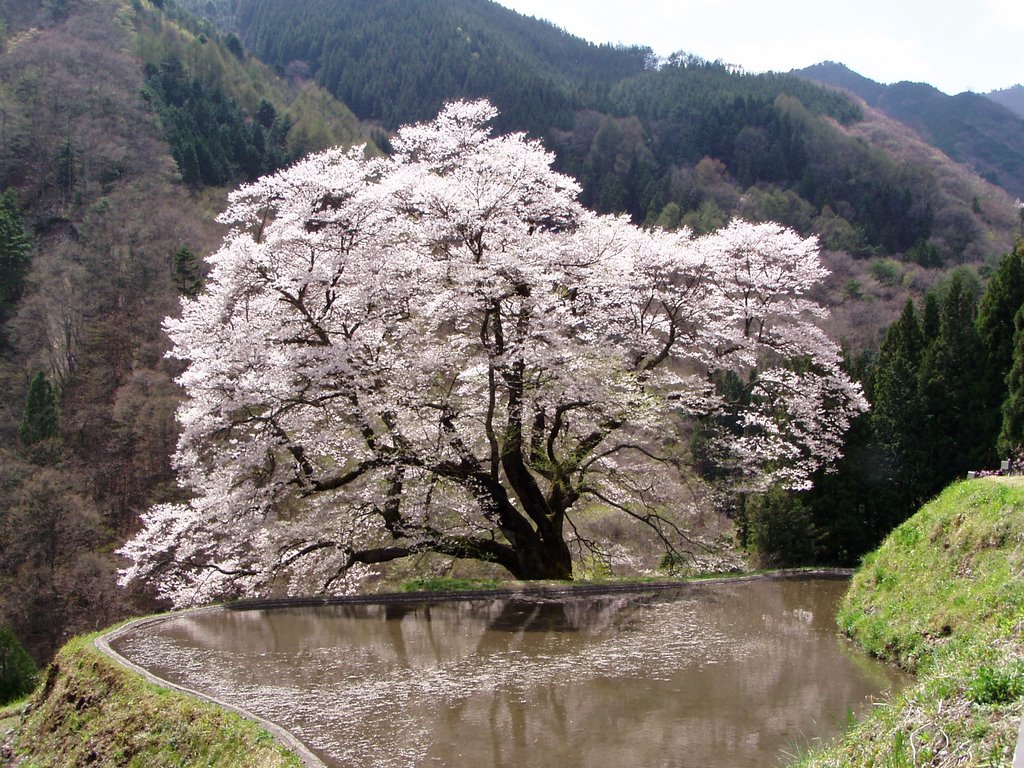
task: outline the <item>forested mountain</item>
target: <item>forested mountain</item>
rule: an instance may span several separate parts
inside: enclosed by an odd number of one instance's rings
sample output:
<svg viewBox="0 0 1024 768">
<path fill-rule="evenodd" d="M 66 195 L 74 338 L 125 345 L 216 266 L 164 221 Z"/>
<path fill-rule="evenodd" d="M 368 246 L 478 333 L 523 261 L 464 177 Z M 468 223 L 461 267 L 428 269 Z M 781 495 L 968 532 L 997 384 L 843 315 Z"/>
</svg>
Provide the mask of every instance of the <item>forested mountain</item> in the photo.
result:
<svg viewBox="0 0 1024 768">
<path fill-rule="evenodd" d="M 639 222 L 709 231 L 732 215 L 780 220 L 806 234 L 819 233 L 828 248 L 861 256 L 898 254 L 927 265 L 983 259 L 995 243 L 1009 248 L 1014 220 L 1009 201 L 988 192 L 950 188 L 928 165 L 865 142 L 855 129 L 866 113 L 852 98 L 791 75 L 742 75 L 721 64 L 679 55 L 657 62 L 649 49 L 594 46 L 543 22 L 523 17 L 486 0 L 352 0 L 346 3 L 306 0 L 285 4 L 264 0 L 188 0 L 187 5 L 238 36 L 250 54 L 264 59 L 286 77 L 311 78 L 347 103 L 360 118 L 390 127 L 430 117 L 447 98 L 487 96 L 502 110 L 499 126 L 531 131 L 556 152 L 558 167 L 582 181 L 584 202 L 601 211 L 626 211 Z"/>
<path fill-rule="evenodd" d="M 609 85 L 652 65 L 650 49 L 596 46 L 562 32 L 551 25 L 521 16 L 489 0 L 352 0 L 341 3 L 324 0 L 282 3 L 273 0 L 198 2 L 190 0 L 184 6 L 217 20 L 229 32 L 237 32 L 247 49 L 282 72 L 295 76 L 310 76 L 353 109 L 361 118 L 379 121 L 389 129 L 435 115 L 446 97 L 489 97 L 503 113 L 498 125 L 544 132 L 553 126 L 571 126 L 574 110 L 600 102 Z"/>
<path fill-rule="evenodd" d="M 805 234 L 818 233 L 833 275 L 824 299 L 833 305 L 833 331 L 858 350 L 872 348 L 907 298 L 946 285 L 942 268 L 969 263 L 982 277 L 1011 246 L 1021 222 L 1008 196 L 934 151 L 906 129 L 848 96 L 789 75 L 741 75 L 720 64 L 680 56 L 656 63 L 648 49 L 595 46 L 485 0 L 297 0 L 204 0 L 194 3 L 203 20 L 167 0 L 0 0 L 4 39 L 0 62 L 0 476 L 0 625 L 10 625 L 41 661 L 68 633 L 100 625 L 149 602 L 114 589 L 115 549 L 152 503 L 178 498 L 169 457 L 175 442 L 179 362 L 167 359 L 161 320 L 203 284 L 201 261 L 223 234 L 214 220 L 229 188 L 330 144 L 375 143 L 386 152 L 388 131 L 401 123 L 429 118 L 447 98 L 485 95 L 503 111 L 498 128 L 528 130 L 556 154 L 558 168 L 581 180 L 583 203 L 603 211 L 627 211 L 637 224 L 710 232 L 732 216 L 780 221 Z M 872 518 L 872 537 L 893 520 Z M 835 550 L 822 546 L 811 554 L 836 559 Z M 851 531 L 870 519 L 850 515 Z"/>
<path fill-rule="evenodd" d="M 992 183 L 1001 186 L 1017 198 L 1024 197 L 1024 126 L 1019 95 L 1017 110 L 1012 108 L 1014 89 L 1002 92 L 1005 96 L 1001 98 L 993 94 L 986 96 L 970 92 L 950 96 L 927 84 L 906 82 L 884 85 L 857 74 L 841 64 L 825 62 L 794 73 L 814 81 L 840 87 L 854 93 L 866 102 L 917 131 L 928 141 L 955 159 L 967 165 Z"/>
</svg>

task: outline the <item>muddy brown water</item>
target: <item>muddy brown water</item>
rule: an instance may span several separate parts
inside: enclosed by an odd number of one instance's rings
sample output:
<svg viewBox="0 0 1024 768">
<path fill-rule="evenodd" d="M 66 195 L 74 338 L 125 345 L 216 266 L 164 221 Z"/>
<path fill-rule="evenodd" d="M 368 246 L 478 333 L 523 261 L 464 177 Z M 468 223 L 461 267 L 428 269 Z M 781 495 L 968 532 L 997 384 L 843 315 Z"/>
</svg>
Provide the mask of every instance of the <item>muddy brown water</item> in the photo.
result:
<svg viewBox="0 0 1024 768">
<path fill-rule="evenodd" d="M 672 590 L 565 598 L 505 598 L 437 603 L 365 604 L 184 614 L 124 635 L 113 644 L 116 651 L 160 677 L 230 702 L 286 727 L 331 766 L 682 766 L 701 768 L 779 765 L 799 750 L 837 734 L 852 712 L 862 712 L 875 696 L 907 682 L 899 673 L 866 657 L 837 635 L 833 617 L 847 582 L 833 579 L 787 579 L 683 586 Z"/>
</svg>

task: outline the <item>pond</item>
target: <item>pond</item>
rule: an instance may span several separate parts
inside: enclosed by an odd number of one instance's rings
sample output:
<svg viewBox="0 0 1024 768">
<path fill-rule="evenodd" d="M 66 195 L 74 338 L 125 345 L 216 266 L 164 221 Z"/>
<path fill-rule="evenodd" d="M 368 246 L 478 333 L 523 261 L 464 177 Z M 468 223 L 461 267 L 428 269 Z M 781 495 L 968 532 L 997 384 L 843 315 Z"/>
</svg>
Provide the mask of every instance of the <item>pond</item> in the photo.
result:
<svg viewBox="0 0 1024 768">
<path fill-rule="evenodd" d="M 864 656 L 837 635 L 833 617 L 847 581 L 830 579 L 763 579 L 611 594 L 295 607 L 185 614 L 123 635 L 113 645 L 116 651 L 162 678 L 217 697 L 285 726 L 330 766 L 690 766 L 703 768 L 774 765 L 815 741 L 831 737 L 876 694 L 906 682 L 897 672 Z"/>
</svg>

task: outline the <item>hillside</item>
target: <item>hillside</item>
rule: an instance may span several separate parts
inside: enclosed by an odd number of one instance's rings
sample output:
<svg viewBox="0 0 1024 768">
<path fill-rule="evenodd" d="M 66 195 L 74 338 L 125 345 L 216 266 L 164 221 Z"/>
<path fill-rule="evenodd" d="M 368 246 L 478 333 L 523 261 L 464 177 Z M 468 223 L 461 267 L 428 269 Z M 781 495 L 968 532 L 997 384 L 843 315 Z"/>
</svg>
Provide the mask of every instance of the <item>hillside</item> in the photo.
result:
<svg viewBox="0 0 1024 768">
<path fill-rule="evenodd" d="M 1009 88 L 990 92 L 986 95 L 991 99 L 1009 109 L 1024 118 L 1024 85 L 1016 85 Z"/>
<path fill-rule="evenodd" d="M 928 84 L 904 82 L 883 85 L 861 76 L 841 64 L 826 62 L 794 72 L 813 81 L 838 87 L 853 93 L 870 105 L 915 130 L 927 141 L 994 184 L 1002 187 L 1017 198 L 1024 197 L 1024 121 L 1019 110 L 1014 110 L 1000 98 L 967 92 L 950 97 Z M 1008 89 L 1005 98 L 1012 103 L 1014 89 Z"/>
<path fill-rule="evenodd" d="M 9 35 L 0 64 L 0 97 L 5 105 L 4 140 L 0 154 L 0 183 L 15 196 L 33 245 L 19 300 L 5 318 L 0 374 L 2 384 L 0 482 L 6 502 L 0 522 L 0 614 L 39 661 L 47 659 L 71 632 L 107 625 L 126 609 L 113 583 L 114 564 L 107 544 L 132 526 L 134 510 L 172 483 L 168 455 L 174 439 L 175 366 L 162 358 L 166 348 L 158 319 L 175 311 L 177 295 L 169 266 L 171 255 L 183 246 L 202 251 L 218 234 L 209 220 L 209 201 L 186 194 L 155 118 L 138 95 L 143 87 L 142 67 L 134 54 L 131 24 L 125 24 L 125 5 L 98 2 L 76 4 L 61 14 L 37 4 L 6 20 Z M 30 381 L 42 372 L 60 399 L 59 434 L 43 450 L 23 451 L 18 434 Z"/>
<path fill-rule="evenodd" d="M 16 718 L 18 727 L 4 756 L 38 768 L 74 768 L 85 765 L 154 768 L 185 766 L 216 766 L 220 768 L 299 768 L 303 762 L 276 743 L 268 732 L 241 716 L 188 695 L 153 685 L 104 656 L 88 638 L 76 638 L 63 648 L 49 668 L 46 679 Z"/>
<path fill-rule="evenodd" d="M 502 110 L 501 128 L 515 127 L 541 133 L 553 126 L 571 125 L 573 111 L 599 100 L 607 85 L 643 70 L 652 58 L 649 49 L 597 46 L 571 36 L 549 24 L 524 17 L 488 0 L 357 0 L 343 3 L 315 0 L 284 4 L 268 0 L 200 2 L 188 0 L 183 7 L 218 21 L 226 32 L 236 32 L 248 50 L 283 73 L 296 77 L 311 77 L 365 119 L 378 121 L 388 128 L 433 117 L 447 97 L 488 97 Z"/>
<path fill-rule="evenodd" d="M 196 254 L 207 253 L 223 234 L 214 217 L 224 204 L 225 189 L 185 183 L 181 149 L 222 138 L 219 155 L 207 154 L 233 184 L 265 168 L 270 154 L 256 155 L 256 169 L 242 163 L 261 129 L 254 116 L 263 108 L 284 131 L 276 162 L 332 143 L 364 140 L 368 134 L 349 111 L 311 83 L 299 87 L 274 78 L 264 65 L 235 56 L 219 37 L 175 21 L 153 7 L 114 0 L 83 0 L 66 4 L 10 3 L 2 5 L 7 36 L 0 64 L 0 99 L 3 105 L 0 182 L 12 207 L 3 216 L 27 247 L 20 252 L 17 270 L 4 274 L 0 319 L 0 480 L 6 504 L 0 510 L 0 624 L 10 625 L 38 661 L 46 661 L 69 634 L 99 627 L 138 609 L 113 583 L 117 562 L 110 552 L 136 524 L 138 511 L 177 493 L 169 458 L 176 440 L 177 362 L 163 358 L 168 345 L 160 326 L 163 318 L 177 312 L 179 298 L 201 278 Z M 28 440 L 22 426 L 30 383 L 40 376 L 50 390 L 55 429 L 42 440 Z M 153 99 L 155 75 L 189 95 L 176 104 Z M 214 107 L 221 112 L 204 117 L 202 110 Z M 199 133 L 212 125 L 222 132 Z"/>
<path fill-rule="evenodd" d="M 905 766 L 1010 766 L 1024 706 L 1024 488 L 1020 478 L 971 480 L 953 485 L 894 531 L 876 553 L 866 558 L 841 607 L 838 620 L 843 630 L 869 652 L 917 674 L 917 683 L 855 726 L 836 747 L 802 761 L 801 766 L 868 766 L 880 764 Z"/>
</svg>

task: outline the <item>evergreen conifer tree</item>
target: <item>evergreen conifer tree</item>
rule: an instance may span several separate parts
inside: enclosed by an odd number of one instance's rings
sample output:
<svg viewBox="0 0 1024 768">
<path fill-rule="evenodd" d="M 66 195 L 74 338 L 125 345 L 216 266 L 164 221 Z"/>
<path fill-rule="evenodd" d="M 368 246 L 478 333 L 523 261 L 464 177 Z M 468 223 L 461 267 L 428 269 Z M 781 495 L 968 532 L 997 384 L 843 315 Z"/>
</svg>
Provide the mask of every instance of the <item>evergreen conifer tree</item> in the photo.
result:
<svg viewBox="0 0 1024 768">
<path fill-rule="evenodd" d="M 981 410 L 979 416 L 984 441 L 990 446 L 984 465 L 994 465 L 997 460 L 996 447 L 1003 420 L 1002 405 L 1007 396 L 1007 379 L 1014 361 L 1015 326 L 1014 321 L 1016 314 L 1024 304 L 1024 239 L 1018 238 L 1014 249 L 1004 256 L 990 278 L 986 291 L 978 305 L 977 330 L 983 356 L 980 385 Z"/>
<path fill-rule="evenodd" d="M 925 296 L 922 311 L 921 329 L 926 343 L 930 343 L 936 339 L 939 333 L 940 325 L 940 316 L 938 296 L 934 292 L 930 292 Z"/>
<path fill-rule="evenodd" d="M 186 246 L 182 246 L 174 255 L 172 266 L 172 277 L 176 287 L 181 295 L 190 298 L 195 298 L 202 286 L 197 256 Z"/>
<path fill-rule="evenodd" d="M 52 386 L 44 373 L 40 372 L 32 380 L 30 386 L 21 424 L 19 430 L 19 438 L 24 449 L 31 451 L 45 443 L 59 439 L 59 424 L 57 400 Z"/>
<path fill-rule="evenodd" d="M 25 230 L 20 211 L 12 190 L 8 189 L 0 195 L 0 324 L 9 317 L 15 305 L 23 294 L 25 282 L 31 262 L 32 238 Z"/>
<path fill-rule="evenodd" d="M 202 178 L 197 154 L 195 146 L 192 142 L 184 142 L 180 150 L 180 158 L 179 165 L 182 175 L 182 179 L 185 184 L 191 187 L 199 187 L 202 183 Z"/>
<path fill-rule="evenodd" d="M 982 434 L 980 410 L 981 351 L 975 324 L 976 311 L 974 298 L 962 275 L 958 273 L 953 276 L 939 312 L 939 333 L 923 357 L 919 374 L 919 389 L 924 416 L 917 438 L 923 441 L 929 458 L 933 483 L 928 493 L 934 492 L 971 468 L 982 465 L 990 450 Z"/>
<path fill-rule="evenodd" d="M 1012 364 L 1014 320 L 1016 313 L 1024 302 L 1024 239 L 1018 238 L 1013 250 L 1004 255 L 996 269 L 990 277 L 986 290 L 979 303 L 977 322 L 979 338 L 985 348 L 991 361 L 1004 369 L 1003 377 Z"/>
<path fill-rule="evenodd" d="M 928 468 L 926 449 L 919 438 L 925 412 L 919 392 L 919 371 L 925 351 L 925 340 L 917 312 L 912 301 L 907 301 L 898 321 L 889 328 L 881 347 L 872 385 L 872 427 L 881 452 L 882 467 L 892 499 L 889 504 L 898 509 L 913 507 L 921 498 Z"/>
<path fill-rule="evenodd" d="M 1000 456 L 1007 456 L 1018 451 L 1024 444 L 1024 306 L 1021 306 L 1015 317 L 1015 333 L 1013 339 L 1014 345 L 1012 366 L 1006 378 L 1007 396 L 1001 408 L 1002 422 L 1001 429 L 997 442 L 997 451 Z"/>
</svg>

